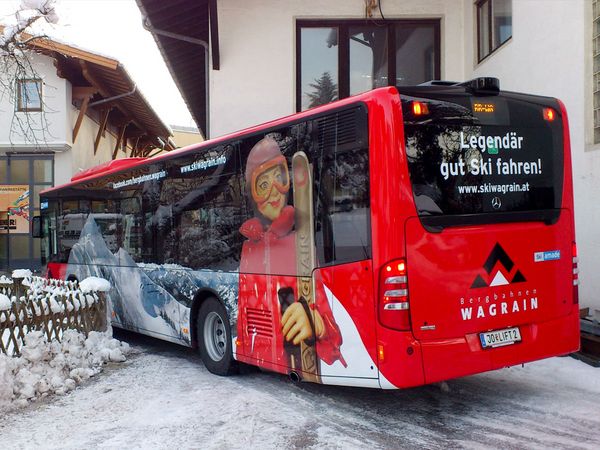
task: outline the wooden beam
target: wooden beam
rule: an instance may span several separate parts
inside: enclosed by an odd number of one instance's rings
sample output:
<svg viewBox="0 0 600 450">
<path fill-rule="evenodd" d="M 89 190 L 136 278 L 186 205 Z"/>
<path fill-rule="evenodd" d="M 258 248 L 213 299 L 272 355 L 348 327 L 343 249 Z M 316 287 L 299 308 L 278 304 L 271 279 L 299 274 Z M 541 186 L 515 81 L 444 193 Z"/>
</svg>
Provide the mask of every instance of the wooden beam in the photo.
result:
<svg viewBox="0 0 600 450">
<path fill-rule="evenodd" d="M 87 111 L 88 106 L 90 98 L 89 96 L 83 99 L 83 102 L 80 108 L 80 111 L 76 122 L 73 131 L 73 135 L 72 140 L 74 144 L 75 142 L 76 138 L 84 117 Z"/>
<path fill-rule="evenodd" d="M 82 74 L 87 81 L 94 86 L 96 86 L 103 97 L 109 97 L 113 96 L 96 78 L 88 64 L 84 61 L 80 59 L 79 64 L 82 70 Z"/>
<path fill-rule="evenodd" d="M 96 76 L 93 69 L 84 61 L 80 59 L 79 63 L 82 69 L 82 73 L 84 77 L 89 83 L 98 88 L 98 90 L 104 98 L 109 98 L 115 96 L 112 92 L 110 92 Z M 134 118 L 132 117 L 130 112 L 119 102 L 115 100 L 114 104 L 117 109 L 131 122 L 135 124 L 139 129 L 145 129 L 145 127 Z"/>
<path fill-rule="evenodd" d="M 134 144 L 132 144 L 132 147 L 130 157 L 133 157 L 137 155 L 138 150 L 138 146 L 141 136 L 138 136 L 136 139 Z"/>
<path fill-rule="evenodd" d="M 72 89 L 72 98 L 83 101 L 80 107 L 80 111 L 76 122 L 73 131 L 72 141 L 75 142 L 78 133 L 88 108 L 90 98 L 99 90 L 95 87 L 85 86 L 73 86 Z"/>
<path fill-rule="evenodd" d="M 75 72 L 72 67 L 69 66 L 62 55 L 56 52 L 52 55 L 54 60 L 53 63 L 56 69 L 57 76 L 64 79 L 73 80 L 77 79 Z"/>
<path fill-rule="evenodd" d="M 112 160 L 116 159 L 116 156 L 121 145 L 121 143 L 125 135 L 125 134 L 128 124 L 127 124 L 123 126 L 122 125 L 112 156 Z"/>
<path fill-rule="evenodd" d="M 131 131 L 127 132 L 123 140 L 122 145 L 122 149 L 127 155 L 127 141 L 128 139 L 131 146 L 131 152 L 130 157 L 133 157 L 137 153 L 136 149 L 139 142 L 140 138 L 148 134 L 144 130 L 140 130 L 134 122 L 128 122 L 127 126 L 131 124 L 135 125 L 135 128 L 131 127 Z"/>
<path fill-rule="evenodd" d="M 31 35 L 26 33 L 21 33 L 21 39 L 24 40 L 33 39 L 29 44 L 30 46 L 35 48 L 42 53 L 46 53 L 57 52 L 68 57 L 87 61 L 114 70 L 116 70 L 119 64 L 117 60 L 86 51 L 84 50 L 54 41 L 45 37 L 35 38 Z"/>
<path fill-rule="evenodd" d="M 101 137 L 105 137 L 105 132 L 108 121 L 109 114 L 111 110 L 110 107 L 103 112 L 97 135 L 95 140 L 94 149 L 94 154 L 95 156 L 101 139 Z"/>
<path fill-rule="evenodd" d="M 87 98 L 88 99 L 98 92 L 98 88 L 93 86 L 74 86 L 72 89 L 72 97 L 76 99 L 83 100 Z"/>
<path fill-rule="evenodd" d="M 150 158 L 159 154 L 163 151 L 162 149 L 158 148 L 154 148 L 149 150 L 148 150 L 144 156 L 148 158 Z M 157 150 L 154 154 L 150 154 L 153 149 Z"/>
</svg>

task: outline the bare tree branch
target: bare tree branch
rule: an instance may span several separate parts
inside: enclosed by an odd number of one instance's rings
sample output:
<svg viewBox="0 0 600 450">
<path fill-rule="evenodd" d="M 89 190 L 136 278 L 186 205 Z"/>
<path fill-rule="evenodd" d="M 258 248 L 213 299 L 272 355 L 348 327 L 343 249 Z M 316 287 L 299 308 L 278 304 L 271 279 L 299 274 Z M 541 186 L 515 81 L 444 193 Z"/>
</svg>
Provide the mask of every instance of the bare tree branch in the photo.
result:
<svg viewBox="0 0 600 450">
<path fill-rule="evenodd" d="M 38 93 L 42 111 L 31 112 L 26 108 L 18 108 L 20 100 L 27 99 L 27 93 L 19 92 L 19 84 L 26 80 L 39 80 L 41 87 L 42 80 L 34 66 L 35 52 L 30 45 L 32 41 L 46 37 L 28 33 L 35 22 L 42 20 L 51 23 L 56 23 L 58 19 L 55 9 L 55 0 L 21 0 L 20 8 L 15 12 L 10 24 L 0 25 L 0 99 L 8 98 L 9 104 L 13 106 L 12 117 L 9 136 L 10 143 L 13 147 L 16 142 L 40 148 L 42 143 L 48 142 L 50 124 L 46 113 L 50 112 L 40 89 Z M 21 87 L 26 88 L 22 83 Z"/>
</svg>

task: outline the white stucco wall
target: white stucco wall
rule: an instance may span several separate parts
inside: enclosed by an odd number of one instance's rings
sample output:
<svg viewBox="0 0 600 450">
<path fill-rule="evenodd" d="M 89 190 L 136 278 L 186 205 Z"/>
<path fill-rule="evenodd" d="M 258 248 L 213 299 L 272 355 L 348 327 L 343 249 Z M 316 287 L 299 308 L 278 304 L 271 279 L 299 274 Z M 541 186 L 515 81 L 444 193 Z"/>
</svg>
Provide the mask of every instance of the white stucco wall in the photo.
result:
<svg viewBox="0 0 600 450">
<path fill-rule="evenodd" d="M 86 115 L 74 143 L 71 136 L 80 111 L 72 105 L 72 87 L 70 82 L 57 76 L 53 58 L 33 53 L 29 58 L 36 73 L 43 81 L 43 112 L 15 113 L 14 100 L 7 91 L 0 94 L 0 154 L 9 151 L 31 154 L 37 152 L 55 152 L 55 184 L 59 185 L 69 181 L 73 174 L 110 160 L 117 140 L 115 129 L 108 129 L 101 141 L 96 154 L 94 154 L 94 144 L 99 126 L 97 121 Z M 19 115 L 33 124 L 28 130 L 29 138 L 25 138 L 19 128 L 10 128 L 15 114 Z M 126 153 L 119 149 L 117 158 L 127 157 Z"/>
<path fill-rule="evenodd" d="M 52 58 L 32 52 L 28 58 L 35 70 L 37 76 L 43 80 L 42 94 L 43 98 L 43 112 L 33 112 L 27 113 L 28 117 L 32 124 L 29 128 L 29 139 L 25 138 L 19 127 L 13 125 L 13 119 L 16 115 L 26 120 L 27 116 L 22 112 L 15 112 L 16 91 L 13 95 L 9 92 L 2 92 L 0 96 L 0 150 L 8 150 L 31 149 L 33 142 L 37 143 L 40 150 L 47 149 L 64 150 L 69 148 L 70 140 L 68 136 L 69 126 L 65 112 L 69 104 L 66 99 L 70 99 L 70 87 L 67 81 L 58 77 L 53 62 Z M 5 79 L 8 74 L 4 73 L 0 75 Z M 12 79 L 7 81 L 14 83 Z M 36 130 L 33 134 L 30 130 Z"/>
<path fill-rule="evenodd" d="M 556 97 L 564 101 L 569 117 L 574 178 L 576 230 L 581 272 L 580 303 L 600 310 L 600 279 L 595 272 L 600 266 L 600 201 L 600 151 L 586 151 L 586 106 L 585 71 L 586 47 L 590 56 L 591 50 L 585 39 L 586 18 L 585 9 L 592 3 L 587 0 L 513 0 L 513 37 L 508 42 L 480 64 L 476 64 L 475 30 L 473 1 L 465 0 L 465 72 L 469 78 L 481 76 L 499 77 L 502 89 Z M 591 20 L 587 27 L 591 28 Z"/>
<path fill-rule="evenodd" d="M 296 19 L 364 19 L 364 0 L 343 0 L 325 2 L 317 0 L 290 0 L 283 2 L 276 0 L 251 0 L 243 2 L 236 0 L 219 1 L 218 9 L 221 69 L 210 73 L 210 96 L 211 138 L 293 113 L 295 112 L 296 78 Z M 462 80 L 464 72 L 462 0 L 404 0 L 396 2 L 382 2 L 383 13 L 387 19 L 412 18 L 441 18 L 441 39 L 442 43 L 441 72 L 443 78 Z"/>
</svg>

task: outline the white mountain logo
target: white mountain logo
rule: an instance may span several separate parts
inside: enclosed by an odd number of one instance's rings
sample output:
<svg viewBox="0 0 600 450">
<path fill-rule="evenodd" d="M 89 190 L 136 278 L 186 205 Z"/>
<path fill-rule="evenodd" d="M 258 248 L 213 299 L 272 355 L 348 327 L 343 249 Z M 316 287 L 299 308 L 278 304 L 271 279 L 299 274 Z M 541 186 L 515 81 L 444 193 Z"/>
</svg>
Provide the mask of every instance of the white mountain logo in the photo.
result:
<svg viewBox="0 0 600 450">
<path fill-rule="evenodd" d="M 492 287 L 506 285 L 521 282 L 525 282 L 526 280 L 521 271 L 516 268 L 514 263 L 499 243 L 495 244 L 483 267 L 486 273 L 485 277 L 478 274 L 470 288 Z"/>
</svg>

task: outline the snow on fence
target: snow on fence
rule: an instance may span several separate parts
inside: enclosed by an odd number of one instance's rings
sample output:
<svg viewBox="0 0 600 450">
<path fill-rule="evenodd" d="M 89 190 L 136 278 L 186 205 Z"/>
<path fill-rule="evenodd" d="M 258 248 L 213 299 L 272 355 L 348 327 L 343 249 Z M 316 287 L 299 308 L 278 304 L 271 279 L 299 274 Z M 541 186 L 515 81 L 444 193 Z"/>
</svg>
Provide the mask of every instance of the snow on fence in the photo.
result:
<svg viewBox="0 0 600 450">
<path fill-rule="evenodd" d="M 27 334 L 33 331 L 41 331 L 50 343 L 53 339 L 60 341 L 65 331 L 71 329 L 82 332 L 87 336 L 90 331 L 105 331 L 107 327 L 105 290 L 107 281 L 99 279 L 86 279 L 80 284 L 75 281 L 63 281 L 31 276 L 29 271 L 14 271 L 12 279 L 0 275 L 0 352 L 12 356 L 19 356 Z"/>
</svg>

